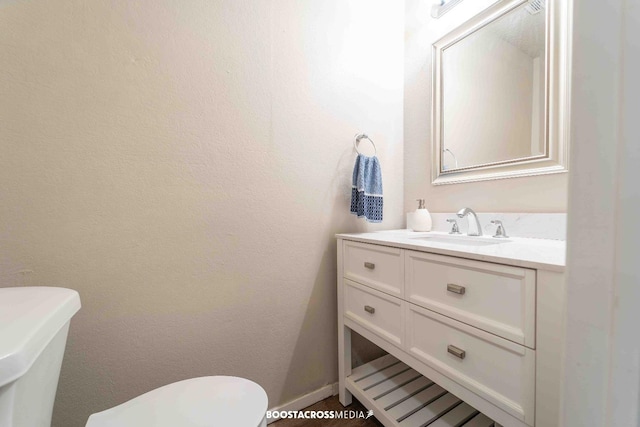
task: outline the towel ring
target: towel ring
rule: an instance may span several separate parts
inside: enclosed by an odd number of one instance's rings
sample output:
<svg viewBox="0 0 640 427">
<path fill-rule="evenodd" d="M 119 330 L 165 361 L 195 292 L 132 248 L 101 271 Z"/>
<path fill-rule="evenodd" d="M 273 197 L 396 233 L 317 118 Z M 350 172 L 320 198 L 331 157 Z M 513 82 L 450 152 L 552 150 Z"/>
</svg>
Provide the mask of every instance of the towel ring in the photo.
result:
<svg viewBox="0 0 640 427">
<path fill-rule="evenodd" d="M 355 149 L 358 154 L 362 154 L 358 149 L 358 145 L 362 139 L 367 139 L 372 145 L 374 149 L 374 156 L 377 155 L 377 148 L 374 142 L 370 137 L 365 134 L 356 134 L 354 141 L 354 147 Z"/>
</svg>

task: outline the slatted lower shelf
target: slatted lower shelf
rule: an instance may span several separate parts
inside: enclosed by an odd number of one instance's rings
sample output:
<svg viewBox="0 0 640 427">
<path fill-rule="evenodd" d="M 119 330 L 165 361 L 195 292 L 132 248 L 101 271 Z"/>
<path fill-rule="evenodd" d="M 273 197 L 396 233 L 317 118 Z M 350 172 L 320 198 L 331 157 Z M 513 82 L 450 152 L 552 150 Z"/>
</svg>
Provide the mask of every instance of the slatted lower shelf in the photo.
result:
<svg viewBox="0 0 640 427">
<path fill-rule="evenodd" d="M 391 355 L 387 355 L 354 369 L 346 381 L 347 389 L 367 408 L 373 410 L 375 417 L 387 427 L 498 427 L 499 425 L 489 418 Z"/>
</svg>

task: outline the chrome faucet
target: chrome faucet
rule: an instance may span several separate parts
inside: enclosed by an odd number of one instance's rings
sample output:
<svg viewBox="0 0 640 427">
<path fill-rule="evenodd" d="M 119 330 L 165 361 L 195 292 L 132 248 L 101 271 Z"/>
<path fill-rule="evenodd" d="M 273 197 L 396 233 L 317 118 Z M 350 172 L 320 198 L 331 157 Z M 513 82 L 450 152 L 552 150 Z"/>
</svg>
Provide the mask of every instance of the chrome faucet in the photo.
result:
<svg viewBox="0 0 640 427">
<path fill-rule="evenodd" d="M 492 220 L 491 223 L 496 225 L 497 226 L 496 231 L 493 237 L 496 238 L 507 238 L 509 237 L 506 232 L 506 230 L 504 226 L 500 220 Z"/>
<path fill-rule="evenodd" d="M 451 234 L 461 234 L 459 230 L 459 228 L 456 219 L 447 219 L 446 221 L 453 224 L 450 232 L 448 233 Z"/>
<path fill-rule="evenodd" d="M 476 214 L 472 209 L 468 208 L 463 208 L 456 213 L 459 218 L 463 218 L 466 216 L 472 217 L 475 221 L 474 223 L 471 219 L 472 218 L 468 218 L 468 229 L 467 236 L 482 236 L 482 229 L 478 218 Z"/>
</svg>

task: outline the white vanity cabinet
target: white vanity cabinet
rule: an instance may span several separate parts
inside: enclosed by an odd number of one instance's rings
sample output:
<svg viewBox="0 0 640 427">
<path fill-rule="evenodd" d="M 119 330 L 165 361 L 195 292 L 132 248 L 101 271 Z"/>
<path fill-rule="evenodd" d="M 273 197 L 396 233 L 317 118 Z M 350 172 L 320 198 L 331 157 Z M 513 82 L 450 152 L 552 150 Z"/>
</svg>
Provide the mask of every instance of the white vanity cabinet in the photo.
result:
<svg viewBox="0 0 640 427">
<path fill-rule="evenodd" d="M 537 259 L 532 254 L 545 252 L 540 248 L 526 251 L 527 239 L 522 239 L 508 247 L 480 249 L 418 243 L 402 237 L 395 239 L 386 234 L 367 233 L 358 235 L 338 235 L 338 302 L 340 401 L 347 406 L 354 394 L 386 426 L 492 426 L 557 426 L 559 403 L 564 279 L 562 266 Z M 351 368 L 351 330 L 356 332 L 388 352 L 387 356 L 357 368 Z"/>
</svg>

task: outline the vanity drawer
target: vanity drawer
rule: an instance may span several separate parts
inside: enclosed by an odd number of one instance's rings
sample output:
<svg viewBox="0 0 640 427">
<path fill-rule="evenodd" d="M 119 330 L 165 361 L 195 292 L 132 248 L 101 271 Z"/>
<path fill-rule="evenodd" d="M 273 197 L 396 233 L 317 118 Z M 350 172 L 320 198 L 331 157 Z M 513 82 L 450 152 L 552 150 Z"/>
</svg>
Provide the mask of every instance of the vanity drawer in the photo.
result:
<svg viewBox="0 0 640 427">
<path fill-rule="evenodd" d="M 351 280 L 377 289 L 388 294 L 400 297 L 403 297 L 404 267 L 404 262 L 401 249 L 355 242 L 349 241 L 344 241 L 344 277 Z"/>
<path fill-rule="evenodd" d="M 536 272 L 533 270 L 459 258 L 411 251 L 406 251 L 405 259 L 406 283 L 406 300 L 413 303 L 531 348 L 535 348 L 535 302 Z"/>
<path fill-rule="evenodd" d="M 441 373 L 529 425 L 534 425 L 535 367 L 535 351 L 413 304 L 407 303 L 406 349 L 410 354 Z"/>
<path fill-rule="evenodd" d="M 345 279 L 344 284 L 344 316 L 350 319 L 386 340 L 400 347 L 403 345 L 404 316 L 403 307 L 404 301 L 351 281 Z"/>
</svg>

